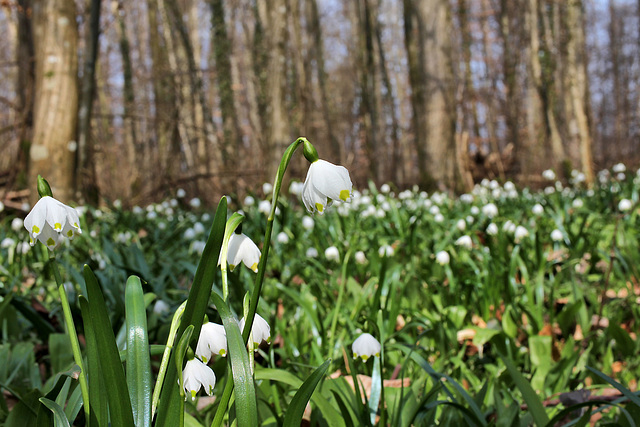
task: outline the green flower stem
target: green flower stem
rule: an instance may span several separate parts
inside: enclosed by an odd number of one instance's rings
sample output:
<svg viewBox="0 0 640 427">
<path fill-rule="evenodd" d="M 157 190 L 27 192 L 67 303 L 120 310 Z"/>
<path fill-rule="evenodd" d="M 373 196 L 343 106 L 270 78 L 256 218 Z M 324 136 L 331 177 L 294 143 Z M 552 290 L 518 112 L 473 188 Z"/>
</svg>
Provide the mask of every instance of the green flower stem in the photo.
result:
<svg viewBox="0 0 640 427">
<path fill-rule="evenodd" d="M 331 324 L 330 331 L 330 342 L 329 353 L 333 359 L 334 348 L 336 339 L 335 333 L 337 325 L 337 319 L 338 319 L 343 297 L 346 286 L 346 280 L 347 268 L 349 260 L 351 253 L 350 249 L 345 255 L 342 266 L 342 270 L 340 279 L 341 281 L 339 289 L 339 292 L 334 313 Z"/>
<path fill-rule="evenodd" d="M 80 370 L 79 379 L 83 401 L 83 406 L 86 420 L 90 420 L 90 405 L 89 394 L 86 376 L 86 372 L 83 366 L 83 360 L 75 326 L 72 316 L 69 303 L 61 276 L 58 267 L 55 255 L 51 254 L 50 265 L 56 281 L 63 311 L 64 319 L 67 329 L 68 334 L 70 339 L 75 363 L 79 366 Z"/>
<path fill-rule="evenodd" d="M 158 402 L 160 398 L 160 394 L 169 362 L 171 351 L 173 347 L 175 339 L 182 315 L 185 309 L 187 301 L 184 301 L 178 308 L 174 314 L 171 325 L 168 339 L 164 350 L 162 359 L 152 398 L 152 406 L 151 419 L 153 419 L 157 406 Z"/>
<path fill-rule="evenodd" d="M 231 236 L 244 219 L 245 217 L 235 212 L 226 222 L 225 233 L 221 249 L 220 268 L 221 266 L 221 277 L 223 296 L 223 301 L 228 302 L 228 294 L 229 296 L 227 268 L 228 247 Z"/>
<path fill-rule="evenodd" d="M 277 204 L 279 193 L 282 186 L 283 177 L 286 170 L 296 149 L 302 144 L 313 146 L 305 137 L 300 137 L 289 146 L 285 151 L 282 158 L 274 181 L 271 210 L 267 220 L 264 242 L 250 303 L 248 315 L 245 318 L 245 324 L 242 334 L 245 344 L 248 342 L 249 337 L 260 296 L 266 268 Z M 233 389 L 233 380 L 229 374 L 217 411 L 211 426 L 218 427 L 221 425 L 229 403 Z"/>
</svg>

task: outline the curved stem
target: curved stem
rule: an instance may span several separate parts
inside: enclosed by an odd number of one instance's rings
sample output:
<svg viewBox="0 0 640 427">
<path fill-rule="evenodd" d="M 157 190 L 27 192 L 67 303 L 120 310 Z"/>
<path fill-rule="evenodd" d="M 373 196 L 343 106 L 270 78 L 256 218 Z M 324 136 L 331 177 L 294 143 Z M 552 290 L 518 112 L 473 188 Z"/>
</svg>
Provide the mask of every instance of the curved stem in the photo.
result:
<svg viewBox="0 0 640 427">
<path fill-rule="evenodd" d="M 75 363 L 79 366 L 80 370 L 79 380 L 83 399 L 83 406 L 86 419 L 90 421 L 90 407 L 89 394 L 86 376 L 86 372 L 83 365 L 82 355 L 74 323 L 71 312 L 69 303 L 55 257 L 55 255 L 52 255 L 50 265 L 56 281 L 63 311 L 64 319 L 70 340 Z"/>
</svg>

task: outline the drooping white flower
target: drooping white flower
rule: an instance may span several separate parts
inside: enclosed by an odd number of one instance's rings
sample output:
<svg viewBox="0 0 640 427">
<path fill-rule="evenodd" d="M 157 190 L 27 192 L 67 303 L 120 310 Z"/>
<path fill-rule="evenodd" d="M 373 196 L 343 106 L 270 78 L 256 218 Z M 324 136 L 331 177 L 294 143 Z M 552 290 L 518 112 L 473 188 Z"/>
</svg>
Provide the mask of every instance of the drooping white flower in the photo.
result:
<svg viewBox="0 0 640 427">
<path fill-rule="evenodd" d="M 445 218 L 444 217 L 441 213 L 438 213 L 434 215 L 434 218 L 433 218 L 436 223 L 441 223 L 443 222 Z"/>
<path fill-rule="evenodd" d="M 310 166 L 303 187 L 302 198 L 306 208 L 311 213 L 320 212 L 318 213 L 323 214 L 325 207 L 330 206 L 334 200 L 350 201 L 352 190 L 352 183 L 348 171 L 345 167 L 336 165 L 323 160 L 315 160 Z"/>
<path fill-rule="evenodd" d="M 189 203 L 192 208 L 198 209 L 201 205 L 201 201 L 200 199 L 196 197 L 197 198 L 192 198 Z"/>
<path fill-rule="evenodd" d="M 5 237 L 0 243 L 0 248 L 8 248 L 13 247 L 16 243 L 17 242 L 13 239 L 9 237 Z"/>
<path fill-rule="evenodd" d="M 262 341 L 270 342 L 270 327 L 266 320 L 261 316 L 256 312 L 251 329 L 251 333 L 254 345 L 254 349 L 256 350 Z M 240 320 L 239 325 L 240 331 L 243 331 L 245 325 L 245 321 L 244 317 Z"/>
<path fill-rule="evenodd" d="M 276 237 L 277 242 L 283 244 L 287 244 L 289 241 L 289 237 L 287 233 L 285 232 L 280 232 Z"/>
<path fill-rule="evenodd" d="M 255 199 L 251 195 L 247 195 L 244 200 L 244 202 L 243 202 L 245 206 L 251 206 L 255 204 Z"/>
<path fill-rule="evenodd" d="M 514 239 L 516 243 L 518 243 L 524 238 L 528 236 L 529 236 L 529 232 L 525 227 L 518 225 L 520 226 L 517 226 L 514 232 Z"/>
<path fill-rule="evenodd" d="M 626 166 L 622 163 L 618 163 L 614 165 L 613 164 L 612 171 L 615 173 L 622 173 L 626 171 Z"/>
<path fill-rule="evenodd" d="M 223 325 L 209 322 L 203 324 L 201 330 L 195 353 L 205 364 L 212 358 L 213 355 L 227 356 L 227 342 L 226 333 Z"/>
<path fill-rule="evenodd" d="M 17 217 L 12 220 L 11 225 L 12 230 L 17 232 L 18 231 L 23 227 L 24 223 L 24 222 L 21 218 L 17 218 Z"/>
<path fill-rule="evenodd" d="M 332 261 L 339 261 L 340 256 L 339 251 L 335 246 L 331 246 L 325 249 L 325 256 L 327 260 Z"/>
<path fill-rule="evenodd" d="M 442 266 L 449 264 L 450 260 L 450 256 L 448 252 L 444 251 L 440 251 L 435 255 L 436 262 Z"/>
<path fill-rule="evenodd" d="M 361 264 L 362 265 L 367 263 L 367 259 L 365 253 L 362 251 L 357 251 L 355 254 L 355 260 L 357 264 Z"/>
<path fill-rule="evenodd" d="M 618 205 L 618 209 L 622 212 L 624 212 L 628 211 L 632 208 L 633 204 L 630 199 L 621 199 Z"/>
<path fill-rule="evenodd" d="M 268 200 L 263 200 L 259 202 L 258 207 L 258 211 L 266 215 L 269 215 L 271 210 L 271 202 Z"/>
<path fill-rule="evenodd" d="M 380 247 L 378 252 L 380 257 L 388 257 L 393 256 L 394 252 L 394 248 L 388 245 L 384 245 Z"/>
<path fill-rule="evenodd" d="M 183 371 L 183 384 L 187 399 L 190 397 L 192 401 L 201 387 L 202 387 L 209 396 L 211 396 L 216 383 L 216 378 L 212 369 L 197 358 L 192 358 L 194 359 L 188 360 Z"/>
<path fill-rule="evenodd" d="M 305 255 L 308 258 L 317 258 L 319 254 L 316 248 L 315 247 L 311 247 L 307 249 Z"/>
<path fill-rule="evenodd" d="M 304 184 L 298 181 L 292 181 L 289 188 L 289 192 L 294 195 L 298 196 L 302 194 Z"/>
<path fill-rule="evenodd" d="M 270 194 L 272 192 L 273 188 L 272 184 L 267 182 L 266 182 L 262 184 L 263 193 L 266 195 Z"/>
<path fill-rule="evenodd" d="M 462 235 L 464 236 L 459 237 L 455 242 L 456 245 L 464 247 L 468 249 L 472 249 L 472 241 L 471 237 L 467 235 Z"/>
<path fill-rule="evenodd" d="M 456 224 L 457 229 L 461 231 L 463 231 L 466 229 L 466 225 L 467 225 L 465 220 L 463 219 L 459 219 Z"/>
<path fill-rule="evenodd" d="M 309 216 L 307 216 L 305 215 L 302 220 L 302 225 L 304 229 L 309 230 L 313 229 L 315 224 L 314 219 Z"/>
<path fill-rule="evenodd" d="M 180 198 L 184 198 L 186 195 L 186 191 L 184 189 L 180 188 L 176 191 L 176 197 Z"/>
<path fill-rule="evenodd" d="M 78 234 L 82 233 L 79 224 L 79 218 L 77 212 L 74 208 L 68 206 L 49 196 L 45 196 L 39 200 L 24 220 L 24 225 L 30 235 L 30 242 L 31 246 L 35 245 L 35 239 L 39 240 L 51 250 L 57 248 L 60 244 L 62 240 L 62 236 L 72 239 Z"/>
<path fill-rule="evenodd" d="M 158 299 L 155 303 L 153 308 L 153 312 L 158 315 L 163 315 L 169 312 L 170 308 L 170 307 L 166 302 L 161 299 Z"/>
<path fill-rule="evenodd" d="M 556 179 L 556 175 L 554 171 L 550 169 L 548 169 L 542 172 L 542 174 L 543 178 L 547 180 L 552 181 Z"/>
<path fill-rule="evenodd" d="M 233 233 L 230 238 L 228 245 L 227 260 L 231 271 L 242 262 L 249 268 L 255 272 L 257 272 L 261 254 L 260 250 L 257 246 L 249 237 L 244 234 Z M 221 261 L 221 255 L 217 263 L 220 265 Z"/>
<path fill-rule="evenodd" d="M 373 356 L 378 357 L 380 356 L 381 345 L 379 341 L 369 333 L 363 333 L 353 342 L 352 347 L 353 358 L 355 359 L 359 357 L 364 361 L 368 359 Z"/>
<path fill-rule="evenodd" d="M 554 229 L 551 233 L 550 237 L 551 237 L 552 240 L 558 242 L 563 240 L 563 233 L 558 229 Z"/>
<path fill-rule="evenodd" d="M 538 203 L 536 203 L 532 208 L 532 213 L 535 215 L 541 215 L 544 211 L 544 209 L 542 205 Z"/>
<path fill-rule="evenodd" d="M 487 234 L 493 236 L 497 235 L 498 233 L 498 228 L 496 224 L 495 223 L 491 223 L 487 226 L 486 230 Z"/>
<path fill-rule="evenodd" d="M 576 198 L 572 203 L 573 208 L 579 209 L 583 207 L 584 203 L 582 199 Z"/>
</svg>

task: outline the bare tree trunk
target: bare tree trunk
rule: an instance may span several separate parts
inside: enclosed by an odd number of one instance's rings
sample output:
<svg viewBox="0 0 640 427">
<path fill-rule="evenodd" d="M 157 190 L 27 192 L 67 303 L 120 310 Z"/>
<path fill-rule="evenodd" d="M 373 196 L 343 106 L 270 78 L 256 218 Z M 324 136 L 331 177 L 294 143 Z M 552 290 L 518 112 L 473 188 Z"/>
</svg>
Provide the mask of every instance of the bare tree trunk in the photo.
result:
<svg viewBox="0 0 640 427">
<path fill-rule="evenodd" d="M 457 189 L 459 176 L 456 159 L 455 121 L 455 100 L 450 38 L 451 25 L 450 6 L 447 0 L 404 0 L 405 32 L 405 41 L 408 53 L 410 80 L 412 89 L 413 129 L 421 176 L 421 184 L 426 187 L 445 189 Z"/>
<path fill-rule="evenodd" d="M 73 0 L 38 0 L 33 2 L 33 34 L 35 58 L 35 92 L 33 141 L 30 150 L 30 178 L 29 187 L 34 190 L 38 173 L 46 178 L 51 184 L 54 195 L 61 200 L 68 201 L 74 197 L 75 152 L 69 149 L 75 147 L 78 98 L 77 54 L 78 32 L 76 21 L 76 7 Z M 36 200 L 37 194 L 33 191 L 31 200 Z"/>
<path fill-rule="evenodd" d="M 76 176 L 75 178 L 82 196 L 89 204 L 97 205 L 99 198 L 99 188 L 95 168 L 93 142 L 91 138 L 91 118 L 93 105 L 95 85 L 95 70 L 98 53 L 98 44 L 100 32 L 100 22 L 101 0 L 90 0 L 88 3 L 90 11 L 90 18 L 86 33 L 82 81 L 78 114 L 78 144 Z"/>
</svg>

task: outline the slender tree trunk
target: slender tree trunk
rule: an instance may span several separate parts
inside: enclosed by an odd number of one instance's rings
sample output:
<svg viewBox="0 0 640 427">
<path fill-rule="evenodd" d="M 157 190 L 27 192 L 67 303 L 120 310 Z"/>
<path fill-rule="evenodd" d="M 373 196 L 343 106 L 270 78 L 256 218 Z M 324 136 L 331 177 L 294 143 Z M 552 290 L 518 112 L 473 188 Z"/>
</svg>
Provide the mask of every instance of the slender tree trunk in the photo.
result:
<svg viewBox="0 0 640 427">
<path fill-rule="evenodd" d="M 78 94 L 77 55 L 78 33 L 76 22 L 76 7 L 73 0 L 35 0 L 33 4 L 33 34 L 35 58 L 35 91 L 33 140 L 30 150 L 30 177 L 29 188 L 35 189 L 38 173 L 46 178 L 52 186 L 54 197 L 67 202 L 74 197 L 75 152 L 70 150 L 76 141 Z M 33 202 L 37 199 L 37 194 L 34 190 L 31 198 Z"/>
</svg>

